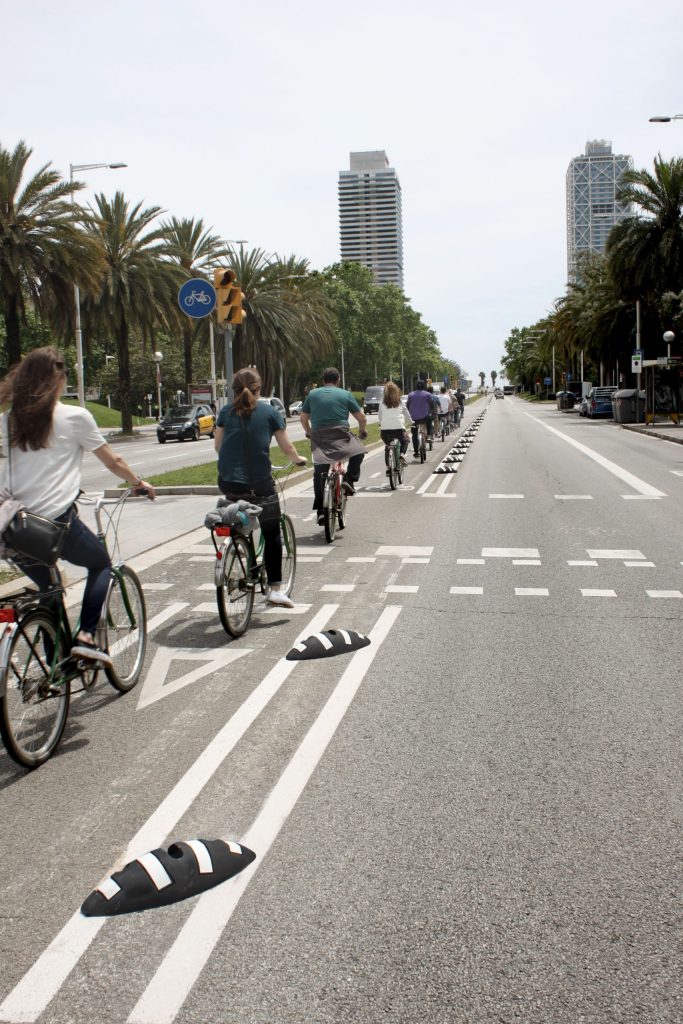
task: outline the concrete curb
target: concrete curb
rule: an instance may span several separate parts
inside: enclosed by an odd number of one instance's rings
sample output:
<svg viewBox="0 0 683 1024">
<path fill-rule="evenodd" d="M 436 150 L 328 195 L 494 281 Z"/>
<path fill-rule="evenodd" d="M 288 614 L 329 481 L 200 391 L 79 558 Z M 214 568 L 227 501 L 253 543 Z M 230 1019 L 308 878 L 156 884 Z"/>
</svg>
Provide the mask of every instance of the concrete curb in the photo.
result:
<svg viewBox="0 0 683 1024">
<path fill-rule="evenodd" d="M 668 426 L 664 427 L 650 426 L 635 424 L 621 424 L 622 429 L 678 444 L 683 444 L 683 429 L 680 425 L 671 424 L 670 429 Z M 680 432 L 679 436 L 673 436 L 665 431 L 669 429 Z"/>
</svg>

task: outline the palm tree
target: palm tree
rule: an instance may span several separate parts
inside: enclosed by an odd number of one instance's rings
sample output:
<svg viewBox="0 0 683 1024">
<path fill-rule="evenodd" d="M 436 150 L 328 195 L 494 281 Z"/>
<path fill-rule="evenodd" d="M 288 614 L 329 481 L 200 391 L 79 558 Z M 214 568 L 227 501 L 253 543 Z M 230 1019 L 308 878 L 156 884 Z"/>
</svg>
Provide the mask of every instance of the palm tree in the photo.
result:
<svg viewBox="0 0 683 1024">
<path fill-rule="evenodd" d="M 482 390 L 484 389 L 485 385 L 485 383 L 486 375 L 484 371 L 479 371 L 478 376 L 479 374 L 480 380 L 480 386 Z"/>
<path fill-rule="evenodd" d="M 645 170 L 624 172 L 618 196 L 619 201 L 636 204 L 647 215 L 629 218 L 616 225 L 610 233 L 606 249 L 611 275 L 621 298 L 632 301 L 640 299 L 657 304 L 664 292 L 680 292 L 683 288 L 683 157 L 665 161 L 659 155 L 654 161 L 654 176 Z"/>
<path fill-rule="evenodd" d="M 497 371 L 493 370 L 490 374 L 493 388 L 495 389 L 496 382 L 497 376 L 498 376 Z"/>
<path fill-rule="evenodd" d="M 178 265 L 169 260 L 170 251 L 162 225 L 151 226 L 161 211 L 159 207 L 142 208 L 141 202 L 131 208 L 120 191 L 111 201 L 102 194 L 96 196 L 96 216 L 87 229 L 99 243 L 104 255 L 106 269 L 103 285 L 97 297 L 86 304 L 86 316 L 105 326 L 116 340 L 121 401 L 122 432 L 133 433 L 130 387 L 129 339 L 132 328 L 139 328 L 144 338 L 150 338 L 155 325 L 172 323 L 177 306 L 177 290 L 183 275 Z"/>
<path fill-rule="evenodd" d="M 0 302 L 6 330 L 6 369 L 21 358 L 20 327 L 26 320 L 27 309 L 32 306 L 66 331 L 73 322 L 74 305 L 73 286 L 76 282 L 86 292 L 96 289 L 102 273 L 102 258 L 96 240 L 81 229 L 83 210 L 72 202 L 72 194 L 83 187 L 81 183 L 64 181 L 47 163 L 22 184 L 26 166 L 32 152 L 22 140 L 11 153 L 0 145 Z"/>
<path fill-rule="evenodd" d="M 263 381 L 263 392 L 269 393 L 283 363 L 305 365 L 331 350 L 334 336 L 331 312 L 325 298 L 321 283 L 310 273 L 308 261 L 303 259 L 270 257 L 261 249 L 246 250 L 241 246 L 239 252 L 233 250 L 230 266 L 235 272 L 244 296 L 243 307 L 246 317 L 243 324 L 235 329 L 234 349 L 235 366 L 257 365 Z"/>
<path fill-rule="evenodd" d="M 169 259 L 180 267 L 185 278 L 204 276 L 221 260 L 227 260 L 231 255 L 231 250 L 223 240 L 204 229 L 203 220 L 173 218 L 161 224 L 169 249 Z M 207 318 L 196 320 L 181 314 L 180 319 L 182 326 L 185 377 L 186 387 L 188 391 L 193 379 L 193 344 L 203 334 L 207 333 Z"/>
</svg>

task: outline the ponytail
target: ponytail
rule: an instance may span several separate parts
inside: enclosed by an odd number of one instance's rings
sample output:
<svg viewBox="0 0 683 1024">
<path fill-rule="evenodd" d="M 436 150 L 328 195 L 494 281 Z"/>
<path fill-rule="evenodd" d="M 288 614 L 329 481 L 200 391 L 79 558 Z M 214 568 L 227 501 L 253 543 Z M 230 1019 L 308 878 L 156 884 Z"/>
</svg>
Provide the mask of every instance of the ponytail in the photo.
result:
<svg viewBox="0 0 683 1024">
<path fill-rule="evenodd" d="M 251 368 L 244 368 L 235 373 L 232 380 L 232 387 L 234 395 L 232 406 L 233 411 L 238 415 L 245 418 L 250 416 L 256 407 L 259 392 L 261 385 L 261 378 L 257 371 Z"/>
</svg>

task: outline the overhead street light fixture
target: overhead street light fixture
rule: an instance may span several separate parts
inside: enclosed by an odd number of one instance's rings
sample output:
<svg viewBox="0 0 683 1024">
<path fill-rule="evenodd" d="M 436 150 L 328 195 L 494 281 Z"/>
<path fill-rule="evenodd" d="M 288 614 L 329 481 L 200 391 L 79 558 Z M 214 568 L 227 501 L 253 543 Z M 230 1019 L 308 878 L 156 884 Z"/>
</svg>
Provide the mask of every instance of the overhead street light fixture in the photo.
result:
<svg viewBox="0 0 683 1024">
<path fill-rule="evenodd" d="M 683 119 L 683 114 L 677 114 L 679 115 L 665 116 L 654 116 L 650 118 L 649 117 L 649 121 L 655 123 L 667 123 L 673 120 Z"/>
<path fill-rule="evenodd" d="M 74 284 L 75 322 L 76 360 L 78 401 L 81 406 L 85 406 L 84 379 L 81 323 L 80 312 L 80 290 L 78 284 Z M 118 169 L 127 167 L 126 163 L 119 162 L 111 163 L 70 164 L 70 183 L 73 184 L 74 178 L 74 172 L 97 169 Z M 73 190 L 71 196 L 71 203 L 75 203 Z"/>
</svg>

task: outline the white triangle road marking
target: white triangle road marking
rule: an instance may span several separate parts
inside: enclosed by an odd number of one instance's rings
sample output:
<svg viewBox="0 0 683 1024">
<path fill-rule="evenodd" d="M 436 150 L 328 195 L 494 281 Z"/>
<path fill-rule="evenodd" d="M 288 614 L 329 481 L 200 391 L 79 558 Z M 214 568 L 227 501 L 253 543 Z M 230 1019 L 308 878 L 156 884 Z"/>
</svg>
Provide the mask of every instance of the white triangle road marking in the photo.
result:
<svg viewBox="0 0 683 1024">
<path fill-rule="evenodd" d="M 223 668 L 232 662 L 251 652 L 251 649 L 183 648 L 158 647 L 145 677 L 136 710 L 143 709 L 190 684 Z M 202 662 L 198 667 L 169 682 L 165 682 L 173 661 Z"/>
</svg>

